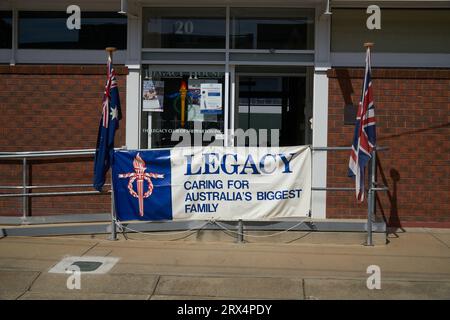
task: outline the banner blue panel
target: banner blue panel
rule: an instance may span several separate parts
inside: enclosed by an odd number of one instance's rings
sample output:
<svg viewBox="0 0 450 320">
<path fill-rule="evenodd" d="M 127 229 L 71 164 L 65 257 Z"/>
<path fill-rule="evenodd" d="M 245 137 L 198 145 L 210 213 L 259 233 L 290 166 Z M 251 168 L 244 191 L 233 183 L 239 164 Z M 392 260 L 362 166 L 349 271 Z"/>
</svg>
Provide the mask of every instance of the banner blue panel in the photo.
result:
<svg viewBox="0 0 450 320">
<path fill-rule="evenodd" d="M 171 167 L 170 154 L 170 150 L 152 150 L 143 152 L 133 151 L 115 152 L 114 156 L 113 175 L 114 198 L 115 202 L 116 214 L 119 220 L 172 220 Z"/>
</svg>

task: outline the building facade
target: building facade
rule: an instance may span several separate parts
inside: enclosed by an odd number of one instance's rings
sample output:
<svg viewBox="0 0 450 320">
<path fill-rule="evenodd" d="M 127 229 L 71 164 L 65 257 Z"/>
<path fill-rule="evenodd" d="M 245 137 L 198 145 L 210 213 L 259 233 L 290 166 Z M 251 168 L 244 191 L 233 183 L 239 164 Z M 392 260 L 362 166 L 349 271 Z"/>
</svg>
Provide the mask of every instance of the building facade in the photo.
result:
<svg viewBox="0 0 450 320">
<path fill-rule="evenodd" d="M 234 135 L 237 130 L 274 131 L 281 146 L 310 144 L 314 147 L 348 147 L 352 139 L 356 106 L 360 98 L 364 68 L 364 42 L 374 41 L 372 65 L 377 124 L 378 145 L 390 148 L 378 154 L 377 181 L 389 187 L 389 192 L 378 192 L 376 217 L 392 226 L 450 226 L 449 188 L 450 174 L 449 118 L 450 114 L 450 4 L 446 1 L 333 1 L 313 0 L 281 1 L 188 1 L 77 1 L 81 14 L 80 29 L 70 29 L 71 1 L 34 1 L 18 0 L 0 3 L 0 152 L 95 148 L 105 77 L 106 46 L 113 46 L 118 49 L 114 54 L 123 114 L 115 145 L 135 149 L 173 147 L 172 132 L 181 127 L 191 132 L 195 144 L 194 132 L 205 134 L 226 146 L 252 144 L 249 140 L 238 141 Z M 92 175 L 92 158 L 72 160 L 32 161 L 29 170 L 30 185 L 90 183 Z M 109 212 L 110 202 L 109 195 L 63 197 L 33 197 L 29 202 L 30 215 L 47 215 Z M 316 219 L 335 218 L 366 218 L 367 206 L 356 203 L 353 192 L 315 191 L 312 197 L 311 216 Z M 347 177 L 348 152 L 313 151 L 312 182 L 313 187 L 353 187 L 353 181 Z M 221 90 L 222 107 L 220 112 L 202 113 L 196 94 L 204 83 Z M 0 162 L 0 185 L 21 185 L 21 163 Z M 21 198 L 0 198 L 0 215 L 21 216 Z M 368 29 L 367 20 L 375 13 L 367 8 L 375 3 L 380 9 L 380 29 Z M 178 94 L 183 83 L 190 94 L 186 114 L 182 114 Z M 274 137 L 268 137 L 268 143 L 274 143 Z"/>
</svg>

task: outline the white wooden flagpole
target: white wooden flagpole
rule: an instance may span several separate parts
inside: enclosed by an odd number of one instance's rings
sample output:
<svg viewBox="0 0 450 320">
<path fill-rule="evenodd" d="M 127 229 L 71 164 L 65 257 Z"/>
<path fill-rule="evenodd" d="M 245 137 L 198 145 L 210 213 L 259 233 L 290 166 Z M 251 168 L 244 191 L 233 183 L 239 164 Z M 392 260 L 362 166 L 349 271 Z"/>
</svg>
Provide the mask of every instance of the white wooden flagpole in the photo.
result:
<svg viewBox="0 0 450 320">
<path fill-rule="evenodd" d="M 114 190 L 113 185 L 113 181 L 112 168 L 110 168 L 111 188 L 111 234 L 109 238 L 109 240 L 114 241 L 118 240 L 117 235 L 116 217 L 115 212 Z M 108 47 L 105 49 L 108 53 L 108 60 L 109 58 L 112 64 L 113 58 L 113 52 L 117 49 L 113 47 Z"/>
</svg>

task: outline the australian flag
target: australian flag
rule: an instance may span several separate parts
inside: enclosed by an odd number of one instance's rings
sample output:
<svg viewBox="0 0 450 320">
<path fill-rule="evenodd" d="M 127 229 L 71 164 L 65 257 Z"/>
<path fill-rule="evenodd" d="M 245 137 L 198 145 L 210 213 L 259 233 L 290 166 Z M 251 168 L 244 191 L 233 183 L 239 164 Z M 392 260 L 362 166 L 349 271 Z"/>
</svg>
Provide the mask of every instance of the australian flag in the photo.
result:
<svg viewBox="0 0 450 320">
<path fill-rule="evenodd" d="M 348 175 L 351 177 L 355 177 L 355 188 L 357 200 L 361 202 L 364 200 L 364 190 L 365 186 L 364 181 L 364 171 L 367 164 L 371 158 L 371 153 L 376 144 L 376 133 L 374 107 L 371 77 L 370 49 L 368 46 L 366 54 L 366 61 L 365 74 L 362 95 L 358 108 L 356 121 L 352 148 L 349 163 L 349 171 Z"/>
<path fill-rule="evenodd" d="M 102 106 L 102 117 L 100 121 L 99 127 L 94 165 L 94 178 L 93 187 L 101 192 L 106 179 L 106 174 L 110 167 L 113 158 L 115 133 L 119 126 L 119 121 L 122 117 L 119 95 L 115 72 L 112 63 L 111 55 L 109 56 L 107 66 L 107 80 L 105 88 Z"/>
</svg>

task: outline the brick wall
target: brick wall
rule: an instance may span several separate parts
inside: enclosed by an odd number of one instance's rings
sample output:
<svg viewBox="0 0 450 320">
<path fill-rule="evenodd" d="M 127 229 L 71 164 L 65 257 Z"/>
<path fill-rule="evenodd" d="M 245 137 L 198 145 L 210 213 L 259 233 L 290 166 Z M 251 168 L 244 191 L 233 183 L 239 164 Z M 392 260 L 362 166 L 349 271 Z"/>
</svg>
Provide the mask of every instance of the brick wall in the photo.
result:
<svg viewBox="0 0 450 320">
<path fill-rule="evenodd" d="M 0 67 L 0 152 L 13 151 L 88 149 L 95 149 L 99 122 L 101 115 L 101 104 L 106 77 L 106 66 L 74 66 L 36 65 L 4 66 Z M 86 158 L 38 160 L 31 161 L 29 175 L 30 185 L 67 184 L 92 184 L 93 157 Z M 30 201 L 31 215 L 43 215 L 73 213 L 97 213 L 110 211 L 110 197 L 106 195 L 91 195 L 85 196 L 33 197 Z M 22 167 L 18 161 L 0 161 L 0 185 L 22 185 Z M 22 215 L 22 198 L 0 198 L 0 215 Z M 122 66 L 116 66 L 123 113 L 125 117 L 125 83 L 127 70 Z M 120 128 L 116 135 L 116 146 L 124 145 L 125 138 L 125 119 L 123 118 Z M 57 190 L 49 189 L 38 189 L 44 192 Z M 73 191 L 78 189 L 62 190 L 57 191 Z M 1 190 L 2 194 L 7 190 Z"/>
<path fill-rule="evenodd" d="M 379 145 L 389 147 L 389 151 L 378 153 L 378 180 L 391 188 L 388 193 L 378 193 L 376 216 L 394 226 L 420 225 L 425 226 L 450 226 L 449 184 L 450 178 L 450 139 L 449 132 L 450 110 L 450 70 L 373 69 L 373 80 Z M 105 66 L 0 66 L 0 152 L 9 151 L 52 150 L 95 148 L 105 77 Z M 344 125 L 344 106 L 349 103 L 357 104 L 360 97 L 363 74 L 363 69 L 334 69 L 329 71 L 329 146 L 348 146 L 353 136 L 353 125 Z M 31 162 L 30 177 L 32 185 L 83 183 L 90 184 L 92 179 L 92 157 L 73 160 L 36 160 Z M 33 197 L 30 202 L 32 215 L 110 212 L 110 197 L 100 196 Z M 353 193 L 343 192 L 327 192 L 327 218 L 366 218 L 367 204 L 356 204 Z M 348 151 L 328 154 L 328 186 L 353 186 L 352 180 L 347 177 Z M 20 185 L 22 173 L 20 162 L 0 161 L 0 185 Z M 5 199 L 0 197 L 0 215 L 22 215 L 22 198 Z M 123 112 L 125 117 L 125 80 L 126 68 L 116 65 Z M 125 123 L 124 118 L 117 134 L 116 145 L 121 147 L 125 140 Z"/>
<path fill-rule="evenodd" d="M 373 84 L 377 126 L 378 146 L 389 147 L 389 151 L 378 152 L 377 179 L 389 187 L 389 193 L 378 192 L 377 207 L 376 215 L 378 219 L 384 219 L 390 226 L 437 226 L 450 227 L 450 206 L 449 202 L 450 162 L 450 70 L 418 69 L 373 69 Z M 363 75 L 363 69 L 342 69 L 329 70 L 329 109 L 328 146 L 349 146 L 352 140 L 354 125 L 344 125 L 344 106 L 349 103 L 357 104 L 360 98 Z M 327 192 L 327 218 L 365 218 L 367 214 L 367 202 L 356 204 L 353 192 Z M 349 152 L 339 152 L 328 154 L 328 186 L 354 186 L 353 181 L 346 177 Z"/>
</svg>

